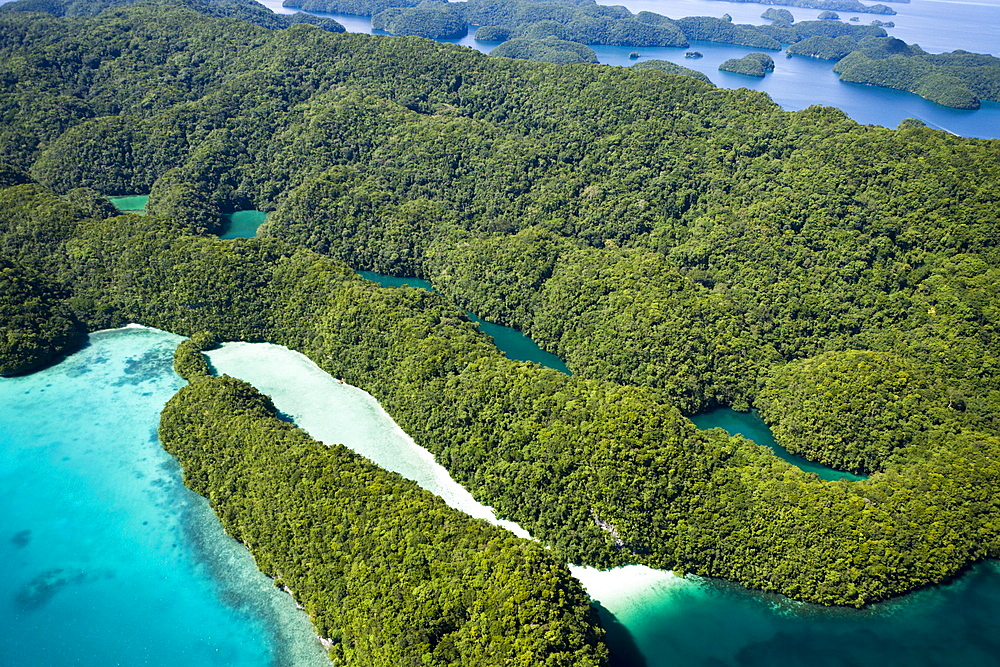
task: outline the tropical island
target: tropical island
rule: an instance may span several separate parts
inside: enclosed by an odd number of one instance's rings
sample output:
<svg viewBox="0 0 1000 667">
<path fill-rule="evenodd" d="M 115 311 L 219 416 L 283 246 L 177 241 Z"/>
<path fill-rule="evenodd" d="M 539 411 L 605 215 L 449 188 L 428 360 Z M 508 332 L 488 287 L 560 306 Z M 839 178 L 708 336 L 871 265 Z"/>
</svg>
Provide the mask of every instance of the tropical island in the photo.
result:
<svg viewBox="0 0 1000 667">
<path fill-rule="evenodd" d="M 839 11 L 891 15 L 896 15 L 895 10 L 888 6 L 880 3 L 872 5 L 866 5 L 856 0 L 721 0 L 728 2 L 740 3 L 753 1 L 762 4 L 797 7 L 830 11 Z M 910 0 L 886 0 L 892 2 L 908 3 Z"/>
<path fill-rule="evenodd" d="M 695 40 L 734 44 L 760 49 L 779 50 L 786 44 L 788 53 L 844 62 L 834 68 L 843 81 L 888 87 L 908 91 L 945 106 L 967 109 L 979 109 L 981 99 L 1000 101 L 1000 60 L 990 55 L 961 52 L 934 55 L 888 36 L 884 29 L 894 24 L 875 20 L 867 26 L 841 22 L 834 10 L 895 14 L 885 5 L 864 6 L 854 0 L 791 0 L 775 4 L 824 9 L 816 20 L 796 23 L 789 10 L 769 8 L 761 16 L 772 21 L 770 25 L 733 24 L 731 17 L 686 17 L 675 20 L 646 10 L 635 14 L 623 7 L 597 4 L 595 0 L 470 0 L 463 2 L 425 0 L 284 0 L 284 5 L 314 11 L 358 13 L 372 16 L 372 26 L 395 35 L 447 38 L 466 34 L 470 25 L 477 25 L 476 40 L 505 42 L 493 55 L 561 64 L 597 61 L 591 49 L 578 46 L 599 44 L 632 47 L 668 46 L 687 47 Z M 768 70 L 756 67 L 752 59 L 740 58 L 725 62 L 720 69 L 760 77 Z"/>
<path fill-rule="evenodd" d="M 85 332 L 136 322 L 193 337 L 177 354 L 177 369 L 190 383 L 162 414 L 161 438 L 184 465 L 186 483 L 207 496 L 230 532 L 249 545 L 262 568 L 295 593 L 342 664 L 399 664 L 406 660 L 492 664 L 601 665 L 607 660 L 601 632 L 566 562 L 605 567 L 634 563 L 710 576 L 820 604 L 861 606 L 951 578 L 974 562 L 1000 555 L 1000 303 L 995 194 L 1000 186 L 1000 141 L 960 138 L 911 123 L 898 130 L 859 125 L 832 108 L 785 112 L 760 92 L 720 89 L 670 70 L 544 64 L 490 56 L 433 41 L 337 33 L 306 24 L 275 30 L 168 1 L 114 8 L 93 17 L 63 17 L 5 9 L 0 15 L 3 129 L 0 133 L 0 372 L 24 373 L 76 348 Z M 226 340 L 270 341 L 302 352 L 330 373 L 366 390 L 475 497 L 528 529 L 541 544 L 519 540 L 455 512 L 407 483 L 340 449 L 322 447 L 278 419 L 268 401 L 243 383 L 207 376 L 201 350 Z M 714 406 L 759 410 L 786 449 L 869 478 L 856 482 L 820 480 L 743 438 L 695 428 L 687 417 Z M 460 308 L 523 331 L 568 362 L 572 375 L 504 358 Z M 256 239 L 217 239 L 221 213 L 251 208 L 270 212 Z M 430 279 L 437 292 L 382 289 L 356 276 L 357 269 Z M 105 197 L 149 192 L 148 216 L 116 213 Z M 407 580 L 391 607 L 383 607 L 387 572 L 401 569 Z M 352 540 L 364 526 L 371 567 L 355 570 Z M 454 570 L 440 565 L 454 546 Z"/>
<path fill-rule="evenodd" d="M 725 71 L 749 76 L 762 77 L 769 71 L 773 71 L 775 66 L 773 60 L 769 55 L 762 53 L 751 53 L 738 59 L 729 59 L 720 64 L 719 69 Z"/>
</svg>

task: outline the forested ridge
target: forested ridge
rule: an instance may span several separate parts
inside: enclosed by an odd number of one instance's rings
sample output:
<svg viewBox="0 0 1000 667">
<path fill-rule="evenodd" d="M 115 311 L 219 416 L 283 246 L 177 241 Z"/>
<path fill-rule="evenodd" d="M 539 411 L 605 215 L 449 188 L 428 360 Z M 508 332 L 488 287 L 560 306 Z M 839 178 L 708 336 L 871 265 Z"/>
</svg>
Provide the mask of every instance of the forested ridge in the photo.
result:
<svg viewBox="0 0 1000 667">
<path fill-rule="evenodd" d="M 564 564 L 541 546 L 450 508 L 441 499 L 396 474 L 381 469 L 341 445 L 326 446 L 279 419 L 269 400 L 238 379 L 209 377 L 206 368 L 186 375 L 192 383 L 170 400 L 161 417 L 160 437 L 165 449 L 180 458 L 187 485 L 208 498 L 228 533 L 251 549 L 259 568 L 292 593 L 313 619 L 319 635 L 328 641 L 333 664 L 369 667 L 411 665 L 528 665 L 594 667 L 606 664 L 608 654 L 585 592 Z M 189 358 L 201 353 L 189 347 L 179 350 Z"/>
<path fill-rule="evenodd" d="M 8 163 L 0 229 L 10 261 L 52 283 L 50 311 L 92 329 L 134 321 L 185 334 L 210 331 L 221 340 L 273 341 L 300 350 L 328 371 L 366 389 L 469 490 L 571 561 L 604 566 L 632 562 L 716 576 L 826 604 L 864 604 L 954 575 L 967 563 L 997 554 L 997 408 L 1000 398 L 996 232 L 1000 141 L 961 139 L 922 127 L 895 131 L 858 125 L 832 108 L 785 113 L 761 93 L 717 89 L 684 75 L 588 65 L 555 66 L 501 59 L 423 40 L 332 34 L 304 25 L 275 32 L 178 8 L 134 6 L 85 20 L 11 13 L 0 18 L 0 113 L 5 120 L 0 153 Z M 683 415 L 716 405 L 759 408 L 789 450 L 872 475 L 863 482 L 824 482 L 781 461 L 762 447 L 719 431 L 699 432 Z M 449 300 L 492 320 L 516 326 L 568 361 L 574 376 L 503 359 Z M 221 211 L 252 207 L 271 212 L 259 239 L 223 241 L 207 236 Z M 380 289 L 356 277 L 351 268 L 427 277 L 440 292 Z M 111 195 L 150 191 L 150 216 L 109 216 L 94 191 Z"/>
<path fill-rule="evenodd" d="M 686 47 L 692 39 L 778 50 L 787 45 L 787 53 L 840 61 L 834 68 L 843 80 L 905 90 L 942 105 L 966 109 L 979 109 L 981 99 L 1000 100 L 1000 61 L 990 55 L 964 52 L 933 54 L 888 36 L 882 26 L 894 25 L 875 20 L 868 26 L 840 22 L 835 12 L 822 12 L 818 20 L 797 22 L 788 10 L 769 10 L 761 16 L 774 22 L 768 25 L 734 24 L 728 14 L 718 17 L 699 16 L 676 19 L 645 10 L 633 15 L 626 7 L 597 4 L 594 0 L 467 0 L 455 3 L 433 0 L 286 0 L 285 5 L 310 11 L 337 12 L 372 15 L 372 26 L 398 36 L 419 36 L 437 39 L 462 37 L 476 24 L 476 40 L 503 42 L 490 55 L 558 64 L 597 62 L 596 54 L 586 44 L 602 44 L 637 47 L 666 46 Z M 167 4 L 181 4 L 211 16 L 241 19 L 272 30 L 308 22 L 338 33 L 344 27 L 332 19 L 307 14 L 277 15 L 253 0 L 166 0 Z M 17 0 L 0 6 L 0 11 L 39 11 L 61 16 L 93 16 L 109 8 L 163 0 Z M 725 62 L 720 69 L 755 76 L 765 75 L 754 60 L 734 59 Z M 801 0 L 800 6 L 818 7 L 833 0 Z M 869 7 L 877 13 L 895 13 L 884 4 Z M 859 12 L 864 7 L 854 0 L 847 0 Z"/>
</svg>

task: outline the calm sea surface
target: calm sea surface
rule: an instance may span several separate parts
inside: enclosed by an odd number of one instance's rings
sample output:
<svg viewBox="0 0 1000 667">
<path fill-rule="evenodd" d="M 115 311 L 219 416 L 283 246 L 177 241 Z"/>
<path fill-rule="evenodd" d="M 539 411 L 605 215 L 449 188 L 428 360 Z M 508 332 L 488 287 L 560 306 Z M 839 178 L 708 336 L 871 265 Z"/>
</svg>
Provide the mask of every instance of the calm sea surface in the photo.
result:
<svg viewBox="0 0 1000 667">
<path fill-rule="evenodd" d="M 241 665 L 322 664 L 323 658 L 302 615 L 255 570 L 247 552 L 226 537 L 204 501 L 181 486 L 179 469 L 154 438 L 159 409 L 180 384 L 168 361 L 177 336 L 135 329 L 94 335 L 91 346 L 51 369 L 25 377 L 0 379 L 0 479 L 7 498 L 0 512 L 0 561 L 8 567 L 0 591 L 0 665 Z M 934 587 L 861 611 L 827 609 L 749 591 L 726 582 L 646 573 L 645 586 L 587 584 L 606 612 L 617 667 L 652 667 L 845 665 L 1000 666 L 1000 568 L 992 561 L 977 565 L 950 585 Z M 839 107 L 860 122 L 894 127 L 904 117 L 918 117 L 933 126 L 966 136 L 1000 137 L 1000 105 L 989 103 L 975 113 L 945 109 L 910 94 L 839 82 L 826 61 L 778 57 L 776 71 L 761 81 L 717 71 L 718 62 L 751 49 L 698 43 L 703 60 L 685 60 L 682 49 L 640 49 L 643 58 L 662 58 L 704 71 L 718 86 L 759 88 L 789 111 L 819 103 Z M 935 52 L 959 49 L 1000 55 L 1000 4 L 915 0 L 910 4 L 893 4 L 897 16 L 859 15 L 862 23 L 875 18 L 896 22 L 890 34 Z M 757 23 L 767 6 L 716 1 L 648 2 L 625 2 L 632 11 L 649 10 L 675 17 L 730 13 L 737 22 Z M 602 63 L 627 66 L 629 49 L 597 47 Z M 371 32 L 367 17 L 337 17 L 350 31 Z M 486 52 L 493 47 L 467 37 L 457 42 Z M 799 21 L 814 18 L 817 11 L 789 8 Z M 288 12 L 272 0 L 266 5 Z"/>
<path fill-rule="evenodd" d="M 1000 138 L 1000 103 L 986 101 L 979 111 L 967 111 L 946 108 L 909 93 L 883 88 L 842 82 L 832 70 L 833 62 L 797 56 L 786 58 L 782 52 L 770 52 L 776 61 L 776 70 L 761 79 L 720 71 L 717 67 L 725 60 L 754 52 L 751 48 L 697 41 L 688 48 L 656 47 L 646 48 L 593 46 L 601 63 L 627 67 L 635 62 L 628 57 L 631 52 L 639 51 L 641 60 L 656 59 L 667 60 L 703 72 L 718 86 L 733 89 L 743 87 L 765 92 L 784 109 L 794 111 L 818 104 L 840 108 L 857 122 L 895 128 L 903 118 L 918 118 L 930 126 L 963 136 L 985 138 Z M 936 53 L 961 49 L 1000 56 L 1000 2 L 946 2 L 939 0 L 913 0 L 910 4 L 889 3 L 898 13 L 894 16 L 840 12 L 841 19 L 847 22 L 854 16 L 859 16 L 859 24 L 866 24 L 874 20 L 893 21 L 897 27 L 887 29 L 890 35 L 921 46 L 927 51 Z M 730 14 L 736 23 L 766 24 L 760 16 L 770 6 L 753 3 L 734 3 L 721 0 L 685 0 L 666 2 L 651 0 L 629 0 L 621 3 L 634 12 L 651 11 L 675 18 Z M 386 34 L 381 31 L 373 31 L 368 16 L 316 13 L 337 19 L 351 32 Z M 496 42 L 477 42 L 471 33 L 460 39 L 444 40 L 488 53 L 496 46 Z M 798 21 L 815 19 L 820 11 L 788 7 Z M 277 12 L 290 13 L 295 11 L 281 6 L 280 0 L 266 0 L 262 3 Z M 683 57 L 686 50 L 697 50 L 705 55 L 700 60 Z"/>
<path fill-rule="evenodd" d="M 0 581 L 0 665 L 13 667 L 147 665 L 174 667 L 329 666 L 307 617 L 258 570 L 248 551 L 226 535 L 206 501 L 183 486 L 179 464 L 161 448 L 156 434 L 161 407 L 184 383 L 172 370 L 172 352 L 182 337 L 139 327 L 92 334 L 89 346 L 54 367 L 23 377 L 0 379 L 0 532 L 0 561 L 5 569 Z"/>
</svg>

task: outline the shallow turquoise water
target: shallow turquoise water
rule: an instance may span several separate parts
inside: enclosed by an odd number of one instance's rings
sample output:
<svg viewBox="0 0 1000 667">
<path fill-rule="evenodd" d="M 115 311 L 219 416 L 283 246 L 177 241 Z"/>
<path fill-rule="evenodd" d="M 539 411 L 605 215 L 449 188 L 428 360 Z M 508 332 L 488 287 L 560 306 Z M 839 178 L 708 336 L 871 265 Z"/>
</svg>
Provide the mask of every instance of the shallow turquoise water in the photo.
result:
<svg viewBox="0 0 1000 667">
<path fill-rule="evenodd" d="M 780 458 L 805 471 L 817 474 L 821 479 L 830 480 L 845 479 L 851 481 L 858 481 L 867 477 L 836 470 L 789 452 L 776 442 L 770 429 L 756 412 L 741 413 L 727 408 L 722 408 L 695 415 L 689 419 L 700 429 L 721 428 L 733 435 L 738 434 L 769 448 Z"/>
<path fill-rule="evenodd" d="M 1000 663 L 1000 570 L 995 560 L 978 565 L 951 584 L 935 587 L 862 610 L 828 608 L 794 602 L 780 596 L 757 593 L 723 581 L 694 578 L 664 580 L 644 590 L 611 595 L 600 602 L 615 612 L 616 622 L 608 622 L 607 611 L 602 613 L 609 631 L 614 667 L 903 667 L 994 667 Z"/>
<path fill-rule="evenodd" d="M 527 336 L 515 329 L 486 321 L 471 313 L 467 313 L 471 321 L 475 322 L 481 331 L 492 338 L 497 348 L 509 359 L 534 362 L 567 374 L 572 374 L 565 363 L 557 356 L 541 348 Z M 374 281 L 382 286 L 395 288 L 406 285 L 434 292 L 431 282 L 421 279 L 390 276 L 369 271 L 358 271 L 359 275 L 368 280 Z"/>
<path fill-rule="evenodd" d="M 139 327 L 92 334 L 89 346 L 54 367 L 23 377 L 0 379 L 0 487 L 5 491 L 0 510 L 0 560 L 6 568 L 0 583 L 0 664 L 13 666 L 80 665 L 244 666 L 329 664 L 304 614 L 259 571 L 245 548 L 226 536 L 206 501 L 183 486 L 179 466 L 161 447 L 156 436 L 160 408 L 183 383 L 172 371 L 172 352 L 181 337 Z"/>
<path fill-rule="evenodd" d="M 258 228 L 265 222 L 266 216 L 265 212 L 254 210 L 245 210 L 223 215 L 224 230 L 218 237 L 222 239 L 251 238 L 256 236 Z"/>
<path fill-rule="evenodd" d="M 142 214 L 146 213 L 145 209 L 150 195 L 130 195 L 132 196 L 112 197 L 108 198 L 111 203 L 122 212 L 126 212 Z"/>
<path fill-rule="evenodd" d="M 993 561 L 978 565 L 950 585 L 935 587 L 863 610 L 825 608 L 752 591 L 727 582 L 696 577 L 683 578 L 637 565 L 604 572 L 574 566 L 573 570 L 596 601 L 609 635 L 614 667 L 795 667 L 816 665 L 834 667 L 947 667 L 958 666 L 983 667 L 1000 664 L 1000 567 Z M 245 379 L 272 397 L 277 407 L 306 430 L 322 441 L 343 443 L 381 465 L 417 481 L 458 509 L 490 519 L 490 511 L 480 505 L 403 432 L 370 396 L 353 387 L 339 383 L 301 355 L 275 345 L 235 343 L 208 354 L 217 370 Z"/>
</svg>

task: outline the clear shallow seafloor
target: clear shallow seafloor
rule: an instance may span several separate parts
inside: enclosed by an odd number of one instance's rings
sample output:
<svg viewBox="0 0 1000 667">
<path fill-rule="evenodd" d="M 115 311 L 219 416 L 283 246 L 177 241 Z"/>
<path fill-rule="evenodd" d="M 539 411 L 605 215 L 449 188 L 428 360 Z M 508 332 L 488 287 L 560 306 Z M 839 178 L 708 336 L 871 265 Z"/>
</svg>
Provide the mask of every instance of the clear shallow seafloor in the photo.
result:
<svg viewBox="0 0 1000 667">
<path fill-rule="evenodd" d="M 279 345 L 232 342 L 207 353 L 215 372 L 242 379 L 268 395 L 281 413 L 316 439 L 331 445 L 341 443 L 385 469 L 398 473 L 445 500 L 449 505 L 470 515 L 505 527 L 522 537 L 527 537 L 528 533 L 512 522 L 498 521 L 490 508 L 481 505 L 438 464 L 431 453 L 416 444 L 394 421 L 370 394 L 330 376 L 304 355 Z"/>
<path fill-rule="evenodd" d="M 828 608 L 791 601 L 781 596 L 758 593 L 724 581 L 674 575 L 637 565 L 604 572 L 584 567 L 571 568 L 595 600 L 608 632 L 615 667 L 799 667 L 803 666 L 856 667 L 984 667 L 1000 665 L 1000 571 L 995 560 L 978 565 L 950 584 L 931 588 L 863 610 Z M 338 382 L 301 355 L 273 344 L 229 344 L 209 355 L 217 371 L 245 379 L 272 397 L 278 409 L 321 441 L 345 444 L 382 466 L 415 480 L 459 509 L 489 520 L 493 514 L 470 496 L 392 421 L 372 397 L 355 388 Z"/>
<path fill-rule="evenodd" d="M 23 377 L 0 379 L 0 487 L 5 491 L 0 510 L 0 561 L 6 569 L 0 583 L 0 665 L 34 667 L 72 665 L 154 665 L 167 667 L 301 665 L 329 665 L 306 616 L 257 569 L 248 551 L 227 536 L 205 500 L 182 485 L 179 464 L 161 448 L 156 436 L 160 409 L 183 382 L 172 372 L 172 353 L 180 337 L 150 329 L 128 328 L 92 334 L 90 345 L 54 367 Z"/>
</svg>

